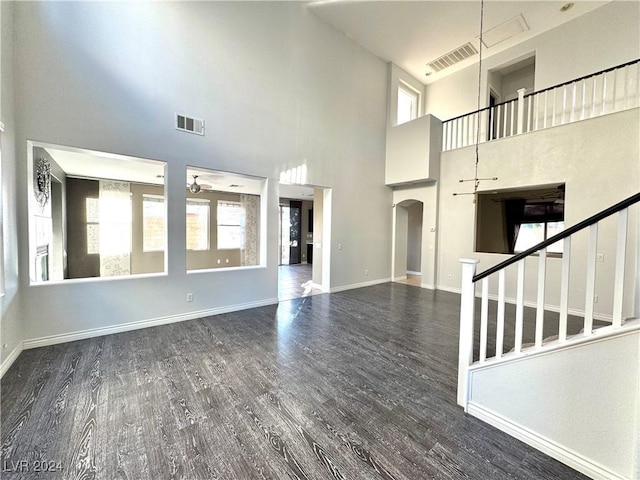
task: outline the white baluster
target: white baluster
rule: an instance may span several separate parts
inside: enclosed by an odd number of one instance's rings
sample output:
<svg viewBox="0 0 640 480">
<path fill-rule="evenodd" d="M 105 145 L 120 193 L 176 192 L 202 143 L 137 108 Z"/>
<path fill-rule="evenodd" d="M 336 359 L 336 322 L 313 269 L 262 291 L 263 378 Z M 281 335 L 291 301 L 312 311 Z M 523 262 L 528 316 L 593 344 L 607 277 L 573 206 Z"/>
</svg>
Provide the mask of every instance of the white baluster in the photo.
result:
<svg viewBox="0 0 640 480">
<path fill-rule="evenodd" d="M 495 126 L 495 138 L 497 139 L 501 138 L 500 133 L 501 116 L 502 112 L 502 105 L 497 105 L 499 106 L 495 107 L 497 113 L 496 117 Z"/>
<path fill-rule="evenodd" d="M 562 90 L 563 90 L 562 97 L 562 108 L 561 112 L 560 123 L 561 125 L 565 123 L 565 113 L 566 109 L 567 93 L 567 87 L 563 85 Z"/>
<path fill-rule="evenodd" d="M 480 363 L 484 363 L 486 360 L 487 340 L 488 332 L 488 293 L 489 281 L 488 277 L 482 278 L 482 290 L 481 313 L 480 336 L 480 342 L 479 359 Z"/>
<path fill-rule="evenodd" d="M 514 125 L 516 116 L 515 107 L 516 102 L 515 100 L 510 103 L 511 107 L 510 124 L 510 136 L 514 136 Z"/>
<path fill-rule="evenodd" d="M 447 146 L 448 122 L 444 122 L 443 125 L 443 132 L 442 145 L 442 149 L 443 151 L 447 151 L 448 150 Z"/>
<path fill-rule="evenodd" d="M 517 106 L 517 125 L 516 129 L 518 135 L 523 133 L 524 125 L 524 94 L 526 90 L 525 87 L 517 90 L 518 95 Z"/>
<path fill-rule="evenodd" d="M 606 98 L 607 80 L 607 76 L 606 72 L 603 76 L 602 85 L 602 97 L 601 114 L 605 114 L 606 112 Z"/>
<path fill-rule="evenodd" d="M 503 119 L 503 125 L 502 129 L 503 137 L 504 137 L 508 136 L 507 132 L 508 132 L 507 128 L 508 110 L 508 104 L 503 104 L 503 114 L 504 112 Z"/>
<path fill-rule="evenodd" d="M 523 325 L 524 303 L 524 294 L 525 272 L 525 261 L 524 259 L 519 262 L 518 263 L 517 282 L 516 305 L 515 341 L 515 352 L 520 353 L 522 349 Z"/>
<path fill-rule="evenodd" d="M 467 409 L 468 395 L 468 367 L 473 363 L 474 315 L 475 293 L 475 287 L 473 281 L 477 264 L 480 261 L 476 259 L 461 259 L 462 267 L 461 301 L 460 314 L 460 327 L 459 350 L 458 373 L 458 380 L 457 403 Z"/>
<path fill-rule="evenodd" d="M 592 96 L 591 113 L 590 118 L 592 118 L 595 116 L 595 112 L 597 97 L 596 90 L 597 92 L 597 77 L 593 76 L 593 81 Z"/>
<path fill-rule="evenodd" d="M 543 339 L 544 318 L 546 275 L 546 265 L 547 249 L 543 248 L 539 252 L 538 279 L 537 293 L 536 316 L 535 339 L 535 344 L 536 348 L 541 348 Z"/>
<path fill-rule="evenodd" d="M 628 66 L 624 68 L 624 78 L 623 99 L 623 103 L 622 108 L 624 109 L 628 108 L 628 93 L 629 71 L 629 66 Z"/>
<path fill-rule="evenodd" d="M 498 287 L 497 323 L 496 330 L 496 358 L 501 358 L 503 353 L 504 330 L 505 312 L 505 269 L 499 270 Z"/>
<path fill-rule="evenodd" d="M 616 245 L 616 262 L 614 284 L 613 315 L 613 320 L 612 324 L 614 328 L 620 328 L 622 325 L 622 317 L 624 286 L 624 275 L 626 255 L 627 225 L 628 227 L 628 207 L 618 212 L 617 244 Z"/>
<path fill-rule="evenodd" d="M 590 335 L 593 330 L 593 325 L 595 290 L 596 258 L 597 254 L 598 224 L 596 223 L 589 227 L 589 239 L 586 266 L 587 270 L 586 274 L 585 301 L 584 335 Z"/>
<path fill-rule="evenodd" d="M 586 80 L 582 80 L 582 89 L 581 102 L 580 115 L 579 119 L 582 120 L 585 118 L 586 96 Z"/>
<path fill-rule="evenodd" d="M 614 112 L 618 109 L 616 109 L 617 99 L 617 84 L 618 70 L 614 70 L 612 74 L 613 74 L 612 98 L 612 106 L 611 111 Z"/>
<path fill-rule="evenodd" d="M 532 117 L 533 113 L 532 106 L 532 99 L 533 95 L 529 95 L 527 102 L 528 102 L 527 111 L 527 126 L 526 131 L 529 132 L 531 131 Z"/>
<path fill-rule="evenodd" d="M 544 110 L 543 124 L 543 128 L 547 128 L 548 102 L 548 90 L 544 92 L 545 97 Z"/>
<path fill-rule="evenodd" d="M 577 86 L 574 82 L 573 84 L 572 95 L 572 103 L 570 117 L 570 122 L 574 122 L 575 120 L 576 99 L 576 90 Z"/>
<path fill-rule="evenodd" d="M 551 127 L 555 126 L 556 111 L 557 89 L 558 88 L 554 88 L 553 93 L 553 105 L 552 110 Z"/>
<path fill-rule="evenodd" d="M 536 94 L 535 96 L 534 107 L 534 116 L 535 114 L 534 121 L 534 130 L 536 131 L 538 130 L 539 122 L 539 110 L 540 94 Z"/>
<path fill-rule="evenodd" d="M 570 268 L 571 237 L 566 237 L 563 241 L 563 254 L 561 280 L 561 291 L 559 325 L 559 339 L 560 343 L 565 342 L 567 337 L 567 322 L 568 312 L 569 290 Z"/>
</svg>

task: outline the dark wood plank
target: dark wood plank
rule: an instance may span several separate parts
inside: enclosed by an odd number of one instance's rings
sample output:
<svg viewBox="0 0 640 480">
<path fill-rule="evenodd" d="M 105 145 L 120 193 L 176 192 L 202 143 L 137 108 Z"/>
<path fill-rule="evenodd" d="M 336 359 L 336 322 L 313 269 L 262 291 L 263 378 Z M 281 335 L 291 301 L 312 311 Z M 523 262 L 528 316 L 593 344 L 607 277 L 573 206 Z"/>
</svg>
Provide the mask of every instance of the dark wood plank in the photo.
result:
<svg viewBox="0 0 640 480">
<path fill-rule="evenodd" d="M 1 478 L 94 479 L 333 479 L 352 478 L 395 480 L 479 478 L 537 480 L 586 478 L 522 443 L 465 414 L 456 404 L 459 295 L 394 284 L 387 284 L 328 295 L 315 295 L 270 306 L 23 352 L 2 380 L 2 459 L 14 461 L 59 460 L 63 469 L 39 475 L 6 467 Z M 532 335 L 534 313 L 527 308 L 525 316 L 525 335 Z M 513 344 L 513 313 L 509 312 L 506 345 Z M 570 318 L 571 330 L 579 330 L 580 319 Z M 549 313 L 548 332 L 558 327 Z"/>
</svg>

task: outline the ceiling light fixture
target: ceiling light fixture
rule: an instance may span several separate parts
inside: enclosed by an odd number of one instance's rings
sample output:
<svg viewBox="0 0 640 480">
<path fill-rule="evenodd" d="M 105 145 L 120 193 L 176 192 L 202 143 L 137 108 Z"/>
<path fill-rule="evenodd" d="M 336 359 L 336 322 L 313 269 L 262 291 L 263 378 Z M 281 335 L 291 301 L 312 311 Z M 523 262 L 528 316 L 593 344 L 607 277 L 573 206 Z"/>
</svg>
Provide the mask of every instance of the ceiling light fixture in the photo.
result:
<svg viewBox="0 0 640 480">
<path fill-rule="evenodd" d="M 197 184 L 196 178 L 197 180 L 198 176 L 199 175 L 192 175 L 193 177 L 193 182 L 189 187 L 190 192 L 194 194 L 196 194 L 200 193 L 201 189 L 201 186 Z"/>
</svg>

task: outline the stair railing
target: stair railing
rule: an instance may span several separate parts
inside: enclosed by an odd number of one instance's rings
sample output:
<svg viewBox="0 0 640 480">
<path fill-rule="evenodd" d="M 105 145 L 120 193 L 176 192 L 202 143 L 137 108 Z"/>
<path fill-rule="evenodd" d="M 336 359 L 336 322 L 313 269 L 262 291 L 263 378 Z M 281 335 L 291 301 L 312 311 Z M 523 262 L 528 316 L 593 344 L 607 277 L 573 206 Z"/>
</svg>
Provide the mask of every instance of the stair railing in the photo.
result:
<svg viewBox="0 0 640 480">
<path fill-rule="evenodd" d="M 515 335 L 513 353 L 508 354 L 510 359 L 540 350 L 543 346 L 543 329 L 544 323 L 547 247 L 559 241 L 563 242 L 562 266 L 561 275 L 558 339 L 553 346 L 563 346 L 572 342 L 582 341 L 594 335 L 594 301 L 596 273 L 598 225 L 603 220 L 617 213 L 617 234 L 612 319 L 611 330 L 615 331 L 623 327 L 623 301 L 629 207 L 640 202 L 640 192 L 598 213 L 552 237 L 476 275 L 477 259 L 461 259 L 462 267 L 458 377 L 458 404 L 466 408 L 468 400 L 468 370 L 474 363 L 474 334 L 476 283 L 481 281 L 480 332 L 478 365 L 488 361 L 497 362 L 504 358 L 505 306 L 505 272 L 507 267 L 517 264 Z M 580 338 L 568 339 L 567 326 L 569 306 L 569 286 L 572 236 L 585 229 L 589 229 L 588 247 L 586 263 L 584 330 Z M 538 270 L 535 327 L 535 343 L 530 347 L 523 347 L 525 260 L 536 252 L 538 256 Z M 496 319 L 495 355 L 491 358 L 487 351 L 489 314 L 489 276 L 498 275 L 498 293 Z"/>
<path fill-rule="evenodd" d="M 480 121 L 480 136 L 477 140 L 482 143 L 519 134 L 526 133 L 633 108 L 640 107 L 640 58 L 608 69 L 525 95 L 525 89 L 518 90 L 518 98 L 447 120 L 443 124 L 443 135 L 442 152 L 476 144 L 478 124 Z"/>
</svg>

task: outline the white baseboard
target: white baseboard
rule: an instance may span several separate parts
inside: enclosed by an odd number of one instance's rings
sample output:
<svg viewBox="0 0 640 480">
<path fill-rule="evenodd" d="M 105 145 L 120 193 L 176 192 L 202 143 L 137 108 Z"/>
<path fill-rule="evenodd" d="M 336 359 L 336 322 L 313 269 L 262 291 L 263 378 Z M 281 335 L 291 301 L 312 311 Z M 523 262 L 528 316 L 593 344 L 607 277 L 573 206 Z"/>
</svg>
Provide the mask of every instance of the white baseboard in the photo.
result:
<svg viewBox="0 0 640 480">
<path fill-rule="evenodd" d="M 23 342 L 19 342 L 16 346 L 12 351 L 5 359 L 0 367 L 0 377 L 1 379 L 24 349 Z"/>
<path fill-rule="evenodd" d="M 278 304 L 278 298 L 272 298 L 243 304 L 239 304 L 173 315 L 103 327 L 62 334 L 53 335 L 25 340 L 21 343 L 24 349 L 28 349 L 35 348 L 74 341 L 106 335 L 157 326 L 226 313 L 265 306 Z"/>
<path fill-rule="evenodd" d="M 599 313 L 594 313 L 594 319 L 604 321 L 611 323 L 613 319 L 612 315 L 608 315 Z M 459 288 L 438 285 L 437 289 L 452 293 L 461 294 L 461 289 Z M 585 315 L 584 310 L 569 308 L 567 314 L 582 317 Z M 550 311 L 558 313 L 560 312 L 560 305 L 545 304 L 544 309 Z M 533 301 L 524 301 L 524 306 L 532 308 L 537 308 L 537 303 Z M 505 297 L 505 303 L 511 304 L 515 305 L 517 303 L 515 298 L 511 297 Z M 498 295 L 494 294 L 489 294 L 489 300 L 498 301 Z M 481 294 L 476 291 L 476 298 L 480 298 Z"/>
<path fill-rule="evenodd" d="M 403 281 L 407 280 L 407 276 L 405 275 L 403 276 L 401 276 L 393 277 L 392 281 L 394 282 Z"/>
<path fill-rule="evenodd" d="M 409 270 L 405 273 L 412 275 L 416 275 L 421 276 L 421 272 L 417 271 L 409 271 Z"/>
<path fill-rule="evenodd" d="M 419 286 L 422 288 L 431 290 L 435 290 L 437 289 L 436 285 L 431 284 L 427 284 L 423 283 Z"/>
<path fill-rule="evenodd" d="M 467 408 L 467 412 L 473 416 L 518 439 L 557 460 L 592 478 L 618 480 L 629 480 L 625 477 L 620 475 L 572 450 L 530 430 L 525 427 L 499 415 L 491 410 L 487 409 L 480 405 L 469 402 Z"/>
<path fill-rule="evenodd" d="M 351 284 L 342 286 L 333 287 L 330 289 L 330 293 L 335 293 L 364 287 L 376 285 L 390 282 L 392 278 L 384 278 L 386 279 L 381 279 L 364 282 L 359 283 L 355 284 Z"/>
</svg>

